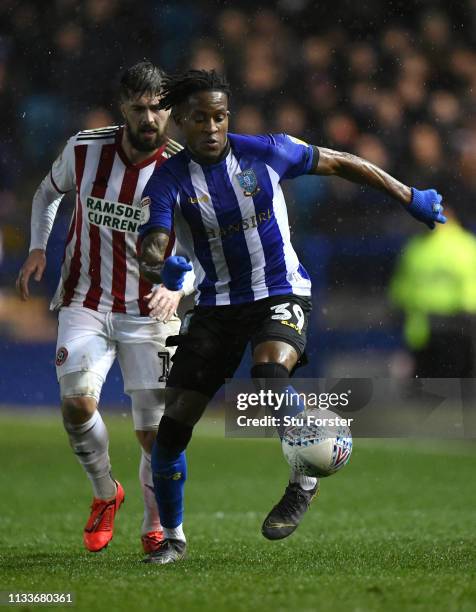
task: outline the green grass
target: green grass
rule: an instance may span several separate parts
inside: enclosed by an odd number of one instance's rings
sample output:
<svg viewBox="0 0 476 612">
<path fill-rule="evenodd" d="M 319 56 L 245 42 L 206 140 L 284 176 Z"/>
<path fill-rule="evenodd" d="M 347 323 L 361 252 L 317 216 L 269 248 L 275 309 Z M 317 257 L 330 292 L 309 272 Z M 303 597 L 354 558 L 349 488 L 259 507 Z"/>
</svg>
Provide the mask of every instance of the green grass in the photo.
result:
<svg viewBox="0 0 476 612">
<path fill-rule="evenodd" d="M 139 454 L 129 417 L 107 416 L 114 472 L 126 489 L 126 501 L 117 518 L 115 538 L 107 550 L 94 556 L 82 549 L 82 531 L 91 497 L 89 486 L 69 449 L 58 418 L 22 412 L 17 416 L 0 412 L 0 590 L 35 591 L 74 591 L 76 598 L 75 610 L 157 610 L 176 611 L 267 610 L 372 611 L 476 611 L 476 447 L 464 442 L 425 443 L 394 441 L 355 441 L 352 461 L 340 474 L 323 481 L 322 491 L 298 531 L 290 539 L 272 544 L 259 535 L 262 519 L 284 490 L 287 472 L 277 441 L 224 439 L 222 428 L 205 423 L 198 428 L 189 450 L 189 479 L 186 492 L 186 531 L 189 543 L 189 560 L 175 566 L 151 567 L 140 563 L 139 529 L 141 520 L 140 490 L 136 476 Z"/>
</svg>

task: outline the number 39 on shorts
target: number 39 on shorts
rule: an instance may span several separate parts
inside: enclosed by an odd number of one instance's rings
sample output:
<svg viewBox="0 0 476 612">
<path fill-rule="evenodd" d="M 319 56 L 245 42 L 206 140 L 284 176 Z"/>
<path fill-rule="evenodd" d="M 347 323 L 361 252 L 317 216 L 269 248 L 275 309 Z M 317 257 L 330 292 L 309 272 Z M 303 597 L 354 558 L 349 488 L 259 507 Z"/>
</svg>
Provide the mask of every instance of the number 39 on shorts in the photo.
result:
<svg viewBox="0 0 476 612">
<path fill-rule="evenodd" d="M 301 335 L 305 320 L 305 316 L 303 310 L 299 304 L 291 304 L 288 302 L 272 306 L 270 308 L 274 313 L 271 318 L 274 320 L 279 320 L 282 324 L 287 325 L 295 329 Z"/>
</svg>

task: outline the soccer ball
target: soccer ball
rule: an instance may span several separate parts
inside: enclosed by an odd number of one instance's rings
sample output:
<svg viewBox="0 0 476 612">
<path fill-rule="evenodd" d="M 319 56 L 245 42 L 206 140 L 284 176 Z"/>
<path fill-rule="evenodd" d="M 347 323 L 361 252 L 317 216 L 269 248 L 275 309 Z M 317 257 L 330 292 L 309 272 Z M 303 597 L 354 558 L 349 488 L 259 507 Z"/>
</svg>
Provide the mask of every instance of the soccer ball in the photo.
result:
<svg viewBox="0 0 476 612">
<path fill-rule="evenodd" d="M 321 477 L 326 477 L 335 473 L 348 463 L 352 450 L 352 437 L 350 429 L 347 425 L 333 425 L 331 420 L 341 418 L 330 410 L 314 409 L 300 413 L 295 417 L 296 425 L 291 425 L 285 429 L 282 441 L 282 450 L 287 461 L 293 470 L 306 476 Z"/>
</svg>

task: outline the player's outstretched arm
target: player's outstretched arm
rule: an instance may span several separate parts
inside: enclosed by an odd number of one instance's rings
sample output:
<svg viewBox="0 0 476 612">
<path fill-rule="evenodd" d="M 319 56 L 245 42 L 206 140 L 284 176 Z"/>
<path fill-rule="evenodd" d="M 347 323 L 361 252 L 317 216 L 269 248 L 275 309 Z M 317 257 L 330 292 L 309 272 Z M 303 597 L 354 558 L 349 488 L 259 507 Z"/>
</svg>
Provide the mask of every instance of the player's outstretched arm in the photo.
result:
<svg viewBox="0 0 476 612">
<path fill-rule="evenodd" d="M 368 185 L 387 194 L 400 202 L 408 212 L 418 220 L 424 223 L 432 230 L 435 226 L 435 222 L 445 223 L 446 219 L 442 213 L 443 208 L 441 204 L 442 196 L 433 189 L 421 191 L 402 183 L 374 164 L 360 157 L 347 153 L 319 147 L 315 147 L 315 157 L 317 161 L 310 173 L 320 175 L 335 175 L 353 182 Z"/>
<path fill-rule="evenodd" d="M 319 155 L 317 164 L 311 173 L 321 175 L 333 175 L 341 177 L 357 183 L 368 185 L 386 193 L 399 201 L 403 204 L 410 204 L 411 198 L 411 188 L 405 185 L 374 164 L 360 157 L 344 152 L 318 147 Z"/>
</svg>

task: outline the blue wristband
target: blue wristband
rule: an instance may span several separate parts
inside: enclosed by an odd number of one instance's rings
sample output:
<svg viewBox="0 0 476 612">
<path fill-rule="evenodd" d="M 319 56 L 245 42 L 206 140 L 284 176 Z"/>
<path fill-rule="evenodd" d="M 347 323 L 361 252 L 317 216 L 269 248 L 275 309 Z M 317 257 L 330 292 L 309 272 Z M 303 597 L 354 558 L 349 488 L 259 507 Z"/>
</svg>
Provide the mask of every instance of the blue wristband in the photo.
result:
<svg viewBox="0 0 476 612">
<path fill-rule="evenodd" d="M 182 289 L 186 273 L 192 269 L 192 265 L 183 256 L 169 256 L 165 261 L 161 274 L 161 278 L 162 282 L 166 288 L 172 291 L 177 291 Z"/>
<path fill-rule="evenodd" d="M 435 222 L 441 223 L 445 223 L 447 219 L 442 213 L 443 211 L 443 206 L 441 205 L 442 197 L 436 190 L 430 189 L 421 191 L 413 187 L 411 188 L 412 198 L 410 203 L 407 207 L 408 212 L 416 219 L 426 224 L 430 229 L 434 229 L 435 225 Z"/>
</svg>

